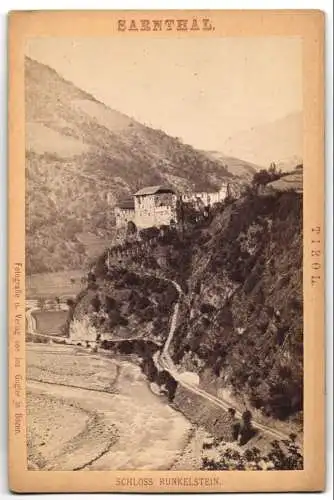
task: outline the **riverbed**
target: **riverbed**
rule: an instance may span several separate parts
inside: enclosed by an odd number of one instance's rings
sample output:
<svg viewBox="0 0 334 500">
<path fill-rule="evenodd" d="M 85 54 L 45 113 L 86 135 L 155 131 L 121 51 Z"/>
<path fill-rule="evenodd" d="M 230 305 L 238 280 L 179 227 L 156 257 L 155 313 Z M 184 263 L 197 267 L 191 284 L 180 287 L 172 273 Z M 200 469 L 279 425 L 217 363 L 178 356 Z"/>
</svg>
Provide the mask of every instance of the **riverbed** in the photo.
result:
<svg viewBox="0 0 334 500">
<path fill-rule="evenodd" d="M 193 440 L 196 431 L 188 420 L 180 413 L 169 406 L 167 400 L 151 391 L 149 384 L 138 366 L 126 360 L 109 359 L 74 346 L 38 344 L 27 344 L 27 388 L 28 464 L 31 469 L 51 470 L 166 470 L 178 468 L 178 464 L 182 463 L 184 468 L 198 468 L 199 464 L 200 447 L 195 448 L 193 453 L 189 453 L 189 446 Z"/>
</svg>

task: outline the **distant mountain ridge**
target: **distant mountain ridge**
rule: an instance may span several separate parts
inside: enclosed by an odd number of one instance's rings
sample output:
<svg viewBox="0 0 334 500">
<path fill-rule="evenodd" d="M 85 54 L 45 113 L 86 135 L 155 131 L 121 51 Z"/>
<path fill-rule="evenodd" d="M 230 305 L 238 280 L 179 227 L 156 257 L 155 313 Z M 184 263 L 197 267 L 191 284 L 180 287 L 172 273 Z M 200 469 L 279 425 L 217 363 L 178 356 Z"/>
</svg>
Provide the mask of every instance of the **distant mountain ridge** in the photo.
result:
<svg viewBox="0 0 334 500">
<path fill-rule="evenodd" d="M 259 166 L 243 160 L 234 157 L 228 156 L 218 151 L 209 151 L 205 153 L 207 153 L 209 157 L 219 162 L 227 168 L 229 172 L 234 176 L 242 179 L 249 180 L 253 177 L 254 173 L 259 169 Z"/>
<path fill-rule="evenodd" d="M 228 161 L 224 165 L 209 155 L 181 142 L 159 130 L 155 130 L 143 125 L 123 114 L 108 107 L 63 78 L 51 68 L 27 57 L 25 63 L 26 164 L 27 194 L 26 198 L 27 268 L 28 273 L 58 270 L 82 266 L 89 258 L 82 234 L 89 234 L 101 239 L 101 250 L 114 231 L 112 209 L 109 201 L 129 194 L 140 187 L 147 185 L 168 183 L 178 189 L 211 190 L 219 187 L 223 179 L 233 178 Z"/>
<path fill-rule="evenodd" d="M 302 163 L 303 151 L 303 135 L 302 112 L 295 112 L 273 122 L 269 123 L 243 131 L 229 138 L 222 146 L 225 155 L 228 155 L 240 157 L 247 161 L 263 167 L 268 168 L 271 162 L 275 162 L 279 166 L 285 170 L 293 169 L 297 164 Z"/>
</svg>

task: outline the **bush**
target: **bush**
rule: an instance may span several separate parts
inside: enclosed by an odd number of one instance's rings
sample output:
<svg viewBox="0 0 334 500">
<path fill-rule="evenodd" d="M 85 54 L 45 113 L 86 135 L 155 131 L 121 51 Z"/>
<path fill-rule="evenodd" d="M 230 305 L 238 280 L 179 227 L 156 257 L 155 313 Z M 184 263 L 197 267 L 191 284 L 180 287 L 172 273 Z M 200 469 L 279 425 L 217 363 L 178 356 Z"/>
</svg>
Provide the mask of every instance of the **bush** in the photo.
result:
<svg viewBox="0 0 334 500">
<path fill-rule="evenodd" d="M 275 180 L 279 179 L 283 175 L 281 170 L 277 170 L 276 165 L 272 163 L 269 168 L 268 170 L 264 169 L 262 169 L 254 174 L 252 181 L 252 185 L 257 187 L 261 185 L 265 185 Z"/>
<path fill-rule="evenodd" d="M 117 309 L 117 304 L 116 300 L 109 296 L 106 296 L 105 299 L 105 303 L 106 311 L 108 312 L 114 310 L 116 307 Z"/>
<path fill-rule="evenodd" d="M 157 238 L 159 234 L 159 229 L 155 227 L 150 227 L 140 230 L 139 233 L 140 237 L 145 241 L 146 241 Z"/>
<path fill-rule="evenodd" d="M 101 306 L 101 302 L 98 296 L 97 295 L 91 299 L 91 304 L 95 312 L 97 312 L 99 311 Z"/>
<path fill-rule="evenodd" d="M 226 449 L 221 457 L 217 460 L 210 459 L 203 457 L 201 470 L 303 470 L 303 457 L 300 449 L 296 442 L 296 436 L 292 433 L 289 440 L 285 440 L 280 442 L 276 440 L 271 443 L 271 449 L 268 454 L 262 455 L 259 449 L 255 447 L 247 450 L 243 453 L 230 449 Z"/>
<path fill-rule="evenodd" d="M 155 316 L 154 308 L 152 306 L 148 306 L 150 307 L 147 307 L 142 311 L 140 316 L 141 318 L 141 322 L 149 322 L 153 320 Z"/>
<path fill-rule="evenodd" d="M 127 235 L 133 235 L 137 232 L 137 228 L 134 222 L 133 221 L 129 221 L 127 224 Z"/>
<path fill-rule="evenodd" d="M 123 278 L 122 284 L 126 286 L 138 286 L 140 283 L 140 277 L 136 274 L 132 272 L 126 272 L 126 273 Z"/>
<path fill-rule="evenodd" d="M 204 303 L 200 305 L 200 310 L 202 314 L 214 314 L 216 311 L 216 307 L 209 303 Z"/>
</svg>

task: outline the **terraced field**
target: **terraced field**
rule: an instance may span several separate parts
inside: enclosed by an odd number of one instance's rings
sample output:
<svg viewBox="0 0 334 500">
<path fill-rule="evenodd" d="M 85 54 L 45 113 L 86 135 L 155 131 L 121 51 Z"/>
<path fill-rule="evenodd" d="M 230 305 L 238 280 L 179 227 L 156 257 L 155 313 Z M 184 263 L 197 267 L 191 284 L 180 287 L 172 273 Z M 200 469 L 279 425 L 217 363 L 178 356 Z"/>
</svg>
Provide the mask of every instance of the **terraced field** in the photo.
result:
<svg viewBox="0 0 334 500">
<path fill-rule="evenodd" d="M 47 311 L 36 311 L 31 314 L 36 320 L 36 328 L 39 333 L 46 335 L 62 335 L 62 328 L 66 321 L 67 315 L 67 311 L 58 311 L 51 310 Z"/>
<path fill-rule="evenodd" d="M 50 273 L 42 273 L 27 275 L 26 280 L 26 298 L 30 299 L 35 298 L 40 298 L 49 299 L 57 297 L 67 298 L 76 296 L 85 285 L 80 281 L 84 275 L 83 270 L 74 270 L 70 271 L 62 271 Z"/>
</svg>

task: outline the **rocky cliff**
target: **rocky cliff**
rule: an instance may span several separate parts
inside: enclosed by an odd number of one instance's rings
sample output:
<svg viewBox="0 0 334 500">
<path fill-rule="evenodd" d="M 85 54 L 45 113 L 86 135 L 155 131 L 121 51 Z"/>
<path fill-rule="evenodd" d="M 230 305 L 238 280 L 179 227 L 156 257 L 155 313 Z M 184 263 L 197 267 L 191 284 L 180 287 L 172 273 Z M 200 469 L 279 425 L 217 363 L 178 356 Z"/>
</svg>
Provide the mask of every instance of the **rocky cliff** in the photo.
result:
<svg viewBox="0 0 334 500">
<path fill-rule="evenodd" d="M 298 426 L 302 422 L 303 394 L 303 309 L 302 286 L 302 194 L 299 181 L 296 189 L 276 184 L 258 192 L 251 190 L 243 197 L 216 205 L 208 217 L 194 223 L 186 223 L 184 231 L 168 228 L 159 232 L 153 228 L 142 233 L 142 239 L 146 239 L 140 250 L 118 250 L 109 271 L 105 267 L 106 253 L 101 256 L 95 267 L 100 296 L 97 301 L 92 290 L 88 303 L 79 305 L 83 312 L 98 306 L 101 311 L 105 308 L 102 303 L 108 303 L 112 311 L 107 320 L 111 334 L 125 333 L 131 323 L 130 330 L 148 338 L 155 338 L 163 342 L 167 335 L 172 306 L 176 299 L 176 290 L 165 281 L 144 275 L 148 273 L 156 273 L 178 282 L 185 293 L 180 305 L 178 324 L 170 348 L 170 355 L 181 370 L 198 374 L 201 387 L 242 409 L 245 405 L 264 417 L 290 421 Z M 136 273 L 129 270 L 130 266 L 136 266 Z"/>
<path fill-rule="evenodd" d="M 290 191 L 261 195 L 249 195 L 226 207 L 221 213 L 217 213 L 209 227 L 202 231 L 202 243 L 193 252 L 188 282 L 189 292 L 189 314 L 178 328 L 172 345 L 175 362 L 199 373 L 202 386 L 226 399 L 247 403 L 265 415 L 284 420 L 293 415 L 302 415 L 303 322 L 302 275 L 302 195 Z"/>
</svg>

